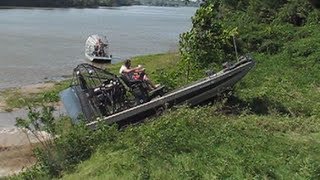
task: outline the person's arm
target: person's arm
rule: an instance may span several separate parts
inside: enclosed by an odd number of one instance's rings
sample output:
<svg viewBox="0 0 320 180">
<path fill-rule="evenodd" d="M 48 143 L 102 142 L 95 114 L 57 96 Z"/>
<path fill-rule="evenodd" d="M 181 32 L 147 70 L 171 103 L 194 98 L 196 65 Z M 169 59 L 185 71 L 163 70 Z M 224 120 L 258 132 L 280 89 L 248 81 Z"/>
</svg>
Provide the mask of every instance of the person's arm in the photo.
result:
<svg viewBox="0 0 320 180">
<path fill-rule="evenodd" d="M 123 68 L 122 71 L 122 73 L 129 73 L 134 72 L 138 70 L 138 68 L 133 68 L 129 69 L 127 68 Z"/>
<path fill-rule="evenodd" d="M 146 69 L 141 66 L 136 67 L 134 68 L 136 73 L 137 71 L 138 73 L 146 71 L 144 70 Z"/>
</svg>

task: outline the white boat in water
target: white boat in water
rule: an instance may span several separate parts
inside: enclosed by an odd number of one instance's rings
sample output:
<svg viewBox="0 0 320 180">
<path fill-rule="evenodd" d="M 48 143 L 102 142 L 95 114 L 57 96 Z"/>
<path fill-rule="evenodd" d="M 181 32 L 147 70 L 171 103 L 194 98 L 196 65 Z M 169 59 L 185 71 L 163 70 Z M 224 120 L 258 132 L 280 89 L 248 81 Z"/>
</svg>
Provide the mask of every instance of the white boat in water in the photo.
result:
<svg viewBox="0 0 320 180">
<path fill-rule="evenodd" d="M 110 45 L 106 37 L 106 36 L 99 35 L 97 34 L 93 34 L 95 35 L 90 35 L 87 39 L 85 45 L 85 55 L 90 61 L 94 61 L 105 62 L 110 63 L 112 59 L 112 56 L 109 51 L 109 45 Z"/>
</svg>

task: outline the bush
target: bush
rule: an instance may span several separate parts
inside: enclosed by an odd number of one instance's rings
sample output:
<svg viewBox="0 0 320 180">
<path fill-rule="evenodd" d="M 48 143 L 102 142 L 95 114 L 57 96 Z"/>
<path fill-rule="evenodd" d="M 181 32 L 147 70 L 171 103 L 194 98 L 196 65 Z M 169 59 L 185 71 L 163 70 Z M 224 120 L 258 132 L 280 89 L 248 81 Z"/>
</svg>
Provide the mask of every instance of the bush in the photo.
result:
<svg viewBox="0 0 320 180">
<path fill-rule="evenodd" d="M 306 24 L 308 19 L 309 14 L 313 11 L 313 9 L 310 3 L 304 0 L 291 0 L 283 6 L 280 10 L 277 16 L 277 20 L 275 21 L 279 21 L 292 24 L 295 26 L 302 26 Z"/>
<path fill-rule="evenodd" d="M 118 136 L 118 140 L 102 145 L 89 161 L 82 163 L 74 173 L 65 177 L 69 179 L 85 178 L 126 179 L 130 178 L 139 179 L 220 179 L 229 178 L 233 179 L 274 178 L 287 177 L 291 179 L 317 178 L 319 167 L 319 144 L 316 140 L 320 131 L 319 118 L 297 118 L 275 115 L 268 116 L 254 115 L 227 116 L 217 112 L 217 106 L 193 108 L 182 107 L 167 113 L 156 120 L 136 126 L 128 127 Z M 312 138 L 310 134 L 318 134 Z"/>
<path fill-rule="evenodd" d="M 183 60 L 188 62 L 184 64 L 190 63 L 194 66 L 199 65 L 199 69 L 210 64 L 214 64 L 221 65 L 228 57 L 230 51 L 233 52 L 232 37 L 237 31 L 233 29 L 228 30 L 224 28 L 219 20 L 218 13 L 219 15 L 218 8 L 219 8 L 218 4 L 209 4 L 202 6 L 197 10 L 195 15 L 192 19 L 192 23 L 193 25 L 191 31 L 181 34 L 179 43 L 181 56 Z"/>
<path fill-rule="evenodd" d="M 21 118 L 17 119 L 17 127 L 26 129 L 32 132 L 41 144 L 42 146 L 38 147 L 34 151 L 38 161 L 36 165 L 32 168 L 20 175 L 21 177 L 33 179 L 37 175 L 39 179 L 44 173 L 49 177 L 60 177 L 62 172 L 65 171 L 71 170 L 80 162 L 89 158 L 94 151 L 95 151 L 99 144 L 115 140 L 118 129 L 116 126 L 111 126 L 104 124 L 99 124 L 96 130 L 89 129 L 84 123 L 82 123 L 75 125 L 71 125 L 71 122 L 69 118 L 62 118 L 58 120 L 53 117 L 53 108 L 51 107 L 43 106 L 42 110 L 38 110 L 35 108 L 29 107 L 28 118 L 24 119 Z M 44 139 L 40 136 L 43 136 L 38 132 L 44 132 L 48 133 L 49 137 Z"/>
</svg>

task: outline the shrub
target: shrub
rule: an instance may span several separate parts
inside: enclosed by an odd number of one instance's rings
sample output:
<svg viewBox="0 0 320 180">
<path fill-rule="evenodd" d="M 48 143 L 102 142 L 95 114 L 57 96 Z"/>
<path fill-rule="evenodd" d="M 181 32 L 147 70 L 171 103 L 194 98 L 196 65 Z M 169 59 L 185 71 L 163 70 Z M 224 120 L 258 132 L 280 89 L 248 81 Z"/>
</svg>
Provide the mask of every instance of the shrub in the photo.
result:
<svg viewBox="0 0 320 180">
<path fill-rule="evenodd" d="M 80 162 L 89 158 L 98 146 L 99 144 L 115 140 L 117 131 L 117 126 L 111 126 L 104 124 L 99 124 L 96 130 L 89 129 L 84 123 L 82 123 L 75 125 L 71 125 L 70 119 L 68 118 L 55 119 L 53 115 L 53 107 L 43 106 L 42 111 L 35 108 L 29 107 L 28 118 L 24 119 L 18 117 L 16 126 L 31 131 L 41 144 L 42 146 L 38 147 L 34 151 L 38 161 L 35 166 L 22 174 L 20 175 L 24 178 L 34 178 L 34 176 L 39 176 L 38 178 L 45 174 L 49 177 L 60 177 L 63 170 L 64 171 L 71 170 Z M 43 139 L 42 136 L 44 136 L 38 132 L 44 132 L 48 133 L 48 138 Z"/>
<path fill-rule="evenodd" d="M 310 3 L 304 0 L 289 0 L 280 10 L 277 16 L 277 20 L 275 21 L 279 21 L 289 23 L 294 25 L 295 26 L 302 26 L 306 24 L 308 19 L 309 14 L 313 11 L 313 9 Z"/>
<path fill-rule="evenodd" d="M 181 34 L 179 43 L 180 45 L 180 51 L 182 59 L 187 62 L 185 64 L 189 63 L 195 66 L 199 65 L 199 68 L 206 66 L 213 63 L 220 65 L 229 56 L 228 52 L 233 51 L 233 48 L 230 37 L 232 37 L 236 32 L 235 28 L 228 30 L 224 28 L 219 20 L 218 13 L 218 4 L 212 4 L 208 3 L 208 4 L 200 7 L 192 19 L 192 29 L 188 32 Z"/>
</svg>

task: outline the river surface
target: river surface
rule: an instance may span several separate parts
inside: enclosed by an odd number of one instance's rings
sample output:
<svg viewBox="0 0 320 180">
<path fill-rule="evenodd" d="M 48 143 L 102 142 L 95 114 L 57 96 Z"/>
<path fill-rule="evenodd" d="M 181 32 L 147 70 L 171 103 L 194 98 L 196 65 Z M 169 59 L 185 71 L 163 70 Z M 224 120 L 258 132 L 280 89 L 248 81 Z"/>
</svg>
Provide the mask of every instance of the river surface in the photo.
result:
<svg viewBox="0 0 320 180">
<path fill-rule="evenodd" d="M 87 9 L 41 9 L 37 8 L 23 9 L 0 9 L 0 89 L 37 83 L 49 80 L 57 80 L 66 75 L 72 74 L 72 70 L 77 64 L 86 62 L 84 55 L 84 45 L 87 38 L 90 34 L 102 34 L 106 35 L 110 42 L 110 50 L 114 57 L 120 57 L 115 62 L 128 57 L 147 54 L 168 52 L 177 49 L 179 34 L 189 30 L 191 26 L 191 17 L 197 9 L 193 7 L 158 7 L 132 6 L 130 7 Z"/>
</svg>

